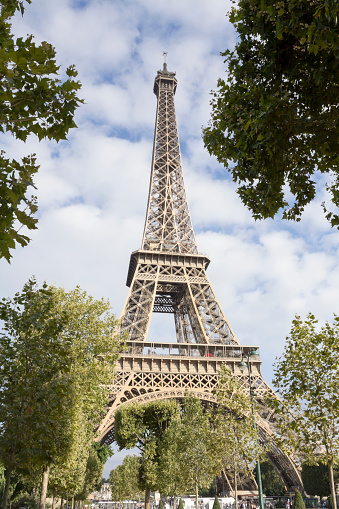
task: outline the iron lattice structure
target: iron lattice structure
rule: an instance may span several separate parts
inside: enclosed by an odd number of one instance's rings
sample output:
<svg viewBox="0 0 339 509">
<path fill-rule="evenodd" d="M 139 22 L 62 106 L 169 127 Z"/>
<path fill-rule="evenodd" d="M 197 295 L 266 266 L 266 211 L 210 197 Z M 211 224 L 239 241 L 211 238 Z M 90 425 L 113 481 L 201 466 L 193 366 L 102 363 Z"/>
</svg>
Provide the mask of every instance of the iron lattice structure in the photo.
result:
<svg viewBox="0 0 339 509">
<path fill-rule="evenodd" d="M 210 261 L 207 256 L 199 254 L 194 234 L 185 191 L 174 100 L 177 84 L 175 73 L 168 72 L 166 62 L 155 78 L 154 93 L 158 98 L 148 204 L 141 250 L 132 252 L 126 284 L 130 289 L 120 320 L 122 329 L 128 333 L 127 351 L 122 354 L 118 363 L 116 376 L 110 388 L 110 406 L 100 428 L 102 442 L 112 443 L 114 439 L 114 415 L 117 408 L 130 402 L 145 402 L 157 399 L 171 398 L 182 399 L 188 391 L 207 403 L 215 403 L 213 392 L 218 383 L 218 373 L 222 364 L 227 364 L 238 379 L 246 393 L 250 393 L 248 375 L 241 372 L 238 366 L 243 354 L 248 354 L 254 347 L 240 345 L 227 320 L 218 302 L 206 273 Z M 258 355 L 251 359 L 251 374 L 260 416 L 258 424 L 262 442 L 273 436 L 275 417 L 266 402 L 268 394 L 274 394 L 262 377 L 260 370 L 261 362 Z M 152 312 L 173 314 L 177 343 L 164 343 L 147 341 Z M 280 449 L 273 445 L 269 454 L 286 487 L 301 486 L 301 480 L 293 461 L 284 455 Z M 242 481 L 243 489 L 256 489 L 255 480 L 245 477 Z M 226 470 L 223 473 L 225 486 L 232 491 L 232 484 Z"/>
</svg>

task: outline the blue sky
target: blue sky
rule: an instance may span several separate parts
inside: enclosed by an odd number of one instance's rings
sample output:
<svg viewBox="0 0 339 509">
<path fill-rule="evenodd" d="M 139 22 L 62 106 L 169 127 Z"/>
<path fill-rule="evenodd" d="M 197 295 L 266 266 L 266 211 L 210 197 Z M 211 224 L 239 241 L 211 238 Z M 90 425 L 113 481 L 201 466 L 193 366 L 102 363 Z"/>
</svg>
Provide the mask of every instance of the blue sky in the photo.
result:
<svg viewBox="0 0 339 509">
<path fill-rule="evenodd" d="M 315 202 L 308 207 L 301 223 L 288 223 L 277 220 L 255 222 L 237 197 L 235 186 L 219 164 L 204 150 L 200 126 L 208 124 L 210 93 L 226 70 L 220 52 L 233 47 L 237 38 L 225 15 L 231 6 L 229 0 L 126 0 L 60 0 L 56 1 L 32 0 L 23 18 L 17 17 L 14 24 L 14 33 L 23 36 L 32 32 L 38 41 L 47 40 L 55 46 L 62 73 L 68 64 L 76 64 L 83 87 L 80 95 L 86 100 L 76 115 L 77 128 L 70 133 L 68 142 L 58 143 L 29 139 L 27 144 L 2 136 L 2 148 L 15 158 L 35 151 L 41 168 L 36 180 L 39 208 L 39 229 L 32 233 L 30 246 L 16 249 L 11 266 L 4 261 L 0 263 L 1 297 L 13 296 L 33 274 L 40 284 L 44 281 L 70 289 L 78 285 L 97 298 L 109 298 L 116 316 L 120 315 L 128 290 L 125 285 L 130 253 L 140 247 L 146 209 L 156 107 L 156 99 L 152 91 L 154 78 L 163 61 L 162 52 L 167 51 L 168 69 L 177 73 L 176 108 L 188 200 L 199 249 L 211 258 L 208 274 L 222 308 L 240 342 L 259 346 L 263 362 L 262 371 L 266 380 L 271 383 L 273 362 L 281 352 L 295 313 L 305 317 L 310 310 L 322 321 L 331 321 L 339 300 L 339 232 L 330 228 L 322 213 L 321 202 L 326 198 L 321 190 Z M 175 330 L 166 318 L 163 322 L 156 320 L 151 328 L 152 339 L 171 338 Z M 117 454 L 108 463 L 105 475 L 122 459 Z"/>
</svg>

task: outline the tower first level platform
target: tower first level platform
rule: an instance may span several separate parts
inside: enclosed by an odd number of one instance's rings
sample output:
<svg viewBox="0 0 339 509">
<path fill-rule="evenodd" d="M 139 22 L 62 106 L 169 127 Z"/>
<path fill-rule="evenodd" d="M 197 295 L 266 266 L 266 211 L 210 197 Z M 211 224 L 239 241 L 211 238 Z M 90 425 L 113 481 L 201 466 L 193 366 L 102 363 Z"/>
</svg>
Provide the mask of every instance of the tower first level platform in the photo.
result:
<svg viewBox="0 0 339 509">
<path fill-rule="evenodd" d="M 247 355 L 257 347 L 249 346 L 218 344 L 184 344 L 147 341 L 143 342 L 127 341 L 127 351 L 122 354 L 118 362 L 115 379 L 110 387 L 110 402 L 107 414 L 100 428 L 100 438 L 102 442 L 114 443 L 114 414 L 118 407 L 131 403 L 144 403 L 160 399 L 175 399 L 181 401 L 190 393 L 201 400 L 204 405 L 213 405 L 217 402 L 213 393 L 218 385 L 218 374 L 222 365 L 228 365 L 241 385 L 244 392 L 250 395 L 250 390 L 247 373 L 243 373 L 238 367 L 243 355 Z M 250 357 L 252 385 L 255 395 L 259 418 L 257 422 L 262 442 L 272 442 L 268 455 L 275 466 L 287 490 L 294 486 L 301 486 L 300 476 L 294 464 L 274 443 L 274 431 L 275 415 L 267 405 L 267 396 L 275 396 L 260 374 L 261 362 L 258 354 Z M 241 483 L 242 489 L 256 490 L 254 480 L 245 476 Z M 226 468 L 223 474 L 225 484 L 231 492 L 233 484 Z"/>
</svg>

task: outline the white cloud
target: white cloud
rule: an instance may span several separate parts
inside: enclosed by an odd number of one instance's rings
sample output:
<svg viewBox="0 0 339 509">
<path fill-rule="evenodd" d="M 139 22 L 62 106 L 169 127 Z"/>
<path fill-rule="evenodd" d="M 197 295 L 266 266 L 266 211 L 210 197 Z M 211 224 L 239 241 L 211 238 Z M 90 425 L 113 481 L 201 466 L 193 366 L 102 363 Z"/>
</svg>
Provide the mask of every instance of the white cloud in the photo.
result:
<svg viewBox="0 0 339 509">
<path fill-rule="evenodd" d="M 161 0 L 89 0 L 84 8 L 76 8 L 79 2 L 68 0 L 53 2 L 33 0 L 23 18 L 17 16 L 13 29 L 19 36 L 34 32 L 37 41 L 48 40 L 57 48 L 57 61 L 63 66 L 75 63 L 84 87 L 80 93 L 86 103 L 76 114 L 78 129 L 69 133 L 69 142 L 39 142 L 31 137 L 26 144 L 2 136 L 3 147 L 18 157 L 36 151 L 41 168 L 36 180 L 39 203 L 39 229 L 31 234 L 33 240 L 28 247 L 16 249 L 11 266 L 2 260 L 0 265 L 1 295 L 12 296 L 34 273 L 38 280 L 71 288 L 78 284 L 94 296 L 109 298 L 117 315 L 121 312 L 128 290 L 125 285 L 130 253 L 140 247 L 146 209 L 156 104 L 152 89 L 156 72 L 162 65 L 162 51 L 168 51 L 168 69 L 177 72 L 178 84 L 176 106 L 189 205 L 200 251 L 211 257 L 208 275 L 225 314 L 241 343 L 259 345 L 265 378 L 270 381 L 274 359 L 281 352 L 295 312 L 304 316 L 310 310 L 322 321 L 331 320 L 339 299 L 339 239 L 337 231 L 331 230 L 321 211 L 322 194 L 308 207 L 301 223 L 285 223 L 279 220 L 255 222 L 239 200 L 235 187 L 224 170 L 203 148 L 201 126 L 208 123 L 210 94 L 225 71 L 219 52 L 234 45 L 235 35 L 225 16 L 231 4 L 222 0 L 175 0 L 168 2 Z M 151 332 L 155 337 L 162 332 L 167 339 L 174 333 L 174 326 L 166 320 L 164 328 L 155 319 Z M 122 459 L 117 455 L 112 458 L 111 465 Z"/>
</svg>

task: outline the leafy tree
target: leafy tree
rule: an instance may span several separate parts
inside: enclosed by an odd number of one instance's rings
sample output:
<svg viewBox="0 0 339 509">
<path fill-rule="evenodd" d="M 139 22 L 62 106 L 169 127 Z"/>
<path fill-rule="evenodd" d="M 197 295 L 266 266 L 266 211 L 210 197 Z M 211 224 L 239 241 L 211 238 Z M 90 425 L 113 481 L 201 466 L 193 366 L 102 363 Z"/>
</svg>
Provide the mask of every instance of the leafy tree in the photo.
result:
<svg viewBox="0 0 339 509">
<path fill-rule="evenodd" d="M 111 486 L 111 490 L 112 500 L 116 502 L 118 501 L 120 502 L 126 498 L 125 493 L 125 478 L 123 469 L 120 464 L 118 467 L 110 472 L 109 481 Z"/>
<path fill-rule="evenodd" d="M 270 460 L 260 462 L 263 491 L 266 496 L 283 496 L 286 490 L 276 470 Z"/>
<path fill-rule="evenodd" d="M 238 184 L 238 195 L 256 219 L 274 217 L 279 210 L 283 211 L 282 217 L 298 221 L 306 205 L 314 199 L 316 192 L 315 172 L 319 171 L 328 177 L 327 189 L 335 207 L 339 207 L 339 139 L 338 108 L 339 86 L 339 26 L 337 20 L 339 13 L 339 3 L 335 0 L 240 0 L 230 13 L 230 19 L 238 31 L 238 41 L 234 50 L 222 52 L 228 67 L 227 78 L 218 80 L 218 90 L 213 93 L 211 123 L 202 131 L 205 145 L 210 153 L 231 172 L 233 180 Z M 339 226 L 339 216 L 337 212 L 328 212 L 323 204 L 326 215 L 332 226 Z"/>
<path fill-rule="evenodd" d="M 240 474 L 245 473 L 254 479 L 252 471 L 252 465 L 266 454 L 264 447 L 260 444 L 258 431 L 254 424 L 253 418 L 257 419 L 256 413 L 252 416 L 252 403 L 249 395 L 245 393 L 231 371 L 227 366 L 222 366 L 219 372 L 219 385 L 215 393 L 218 403 L 218 411 L 214 417 L 216 432 L 220 440 L 223 465 L 233 475 L 236 505 L 237 505 L 237 487 Z"/>
<path fill-rule="evenodd" d="M 125 487 L 127 494 L 127 499 L 133 499 L 140 500 L 142 496 L 142 490 L 139 479 L 140 470 L 141 462 L 141 457 L 134 455 L 127 455 L 124 459 L 123 464 L 122 464 L 125 470 L 124 478 L 125 476 Z"/>
<path fill-rule="evenodd" d="M 320 462 L 318 464 L 314 464 L 310 465 L 303 462 L 301 476 L 306 493 L 310 496 L 318 496 L 322 498 L 329 495 L 331 491 L 329 477 L 328 466 Z M 339 481 L 339 470 L 338 465 L 334 465 L 334 481 L 336 485 Z"/>
<path fill-rule="evenodd" d="M 174 417 L 178 415 L 179 411 L 178 404 L 172 400 L 160 400 L 143 405 L 132 404 L 119 408 L 115 415 L 115 439 L 120 449 L 137 447 L 141 450 L 140 480 L 140 484 L 145 490 L 145 509 L 149 509 L 150 497 L 150 491 L 156 489 L 158 484 L 158 475 L 160 444 L 167 428 Z"/>
<path fill-rule="evenodd" d="M 109 458 L 113 455 L 113 451 L 111 446 L 107 444 L 100 444 L 100 442 L 93 442 L 92 446 L 95 450 L 100 461 L 104 466 L 108 459 Z M 102 479 L 102 483 L 109 482 L 102 478 Z"/>
<path fill-rule="evenodd" d="M 214 479 L 208 488 L 199 488 L 199 497 L 208 497 L 210 498 L 215 497 L 216 493 L 216 483 Z"/>
<path fill-rule="evenodd" d="M 281 446 L 295 452 L 308 463 L 315 463 L 322 462 L 328 466 L 331 491 L 333 498 L 333 507 L 336 509 L 333 469 L 335 460 L 339 455 L 339 395 L 338 391 L 339 381 L 339 317 L 334 316 L 333 326 L 327 322 L 319 330 L 318 321 L 310 313 L 304 323 L 298 315 L 293 321 L 290 334 L 287 338 L 283 356 L 279 358 L 275 367 L 273 383 L 282 398 L 282 406 L 275 400 L 274 404 L 282 439 Z M 287 407 L 291 413 L 287 413 Z"/>
<path fill-rule="evenodd" d="M 82 487 L 82 490 L 77 492 L 75 496 L 76 500 L 86 500 L 89 494 L 94 491 L 100 489 L 101 484 L 101 480 L 104 468 L 104 464 L 100 460 L 98 456 L 97 452 L 93 446 L 90 447 L 87 461 L 85 474 Z"/>
<path fill-rule="evenodd" d="M 139 481 L 139 475 L 141 463 L 141 458 L 138 456 L 132 455 L 134 456 L 127 455 L 124 459 L 122 464 L 110 472 L 109 481 L 111 485 L 112 499 L 116 501 L 121 501 L 125 499 L 140 499 L 141 493 L 141 489 Z"/>
<path fill-rule="evenodd" d="M 11 32 L 11 22 L 13 16 L 19 9 L 23 15 L 24 2 L 16 0 L 1 0 L 0 25 L 0 98 L 1 105 L 0 120 L 0 132 L 9 133 L 19 140 L 25 141 L 30 134 L 36 135 L 40 140 L 46 138 L 58 141 L 66 138 L 69 129 L 75 127 L 74 117 L 75 111 L 82 101 L 76 95 L 81 86 L 76 79 L 77 73 L 73 65 L 65 70 L 67 78 L 63 81 L 57 78 L 59 68 L 55 60 L 56 53 L 54 48 L 46 42 L 36 45 L 31 34 L 26 38 L 15 38 Z M 15 248 L 17 243 L 23 246 L 27 245 L 30 239 L 20 232 L 20 228 L 36 229 L 37 219 L 33 217 L 37 209 L 36 198 L 27 196 L 28 187 L 34 187 L 33 178 L 39 168 L 36 163 L 35 155 L 28 156 L 19 161 L 5 157 L 5 152 L 1 150 L 0 157 L 0 258 L 4 257 L 9 263 L 11 257 L 10 250 Z M 26 0 L 29 4 L 32 0 Z"/>
<path fill-rule="evenodd" d="M 7 477 L 3 508 L 6 508 L 11 470 L 18 465 L 31 473 L 39 469 L 44 471 L 41 493 L 41 507 L 44 507 L 50 465 L 63 465 L 72 457 L 78 467 L 80 463 L 78 449 L 74 450 L 74 444 L 79 443 L 85 452 L 81 457 L 86 468 L 89 446 L 93 440 L 94 430 L 100 423 L 105 407 L 107 392 L 104 384 L 113 376 L 114 364 L 121 346 L 121 341 L 116 332 L 116 321 L 108 302 L 94 299 L 78 288 L 70 292 L 44 284 L 42 288 L 38 288 L 35 280 L 30 280 L 12 300 L 4 298 L 0 306 L 0 317 L 4 322 L 3 331 L 0 335 L 0 421 L 2 425 L 0 433 L 0 455 L 7 469 Z"/>
<path fill-rule="evenodd" d="M 205 487 L 209 487 L 213 479 L 221 470 L 222 466 L 223 454 L 221 450 L 222 444 L 215 430 L 211 425 L 211 421 L 209 413 L 205 412 L 200 401 L 190 394 L 185 398 L 181 420 L 181 431 L 178 438 L 179 442 L 179 452 L 177 458 L 181 466 L 181 471 L 182 479 L 185 483 L 186 489 L 194 492 L 196 496 L 196 508 L 198 509 L 198 498 L 199 488 Z"/>
<path fill-rule="evenodd" d="M 299 490 L 296 490 L 295 492 L 293 505 L 293 509 L 305 509 L 305 504 L 302 497 L 301 492 L 300 494 Z"/>
<path fill-rule="evenodd" d="M 182 467 L 183 460 L 182 456 L 183 452 L 182 445 L 182 431 L 183 426 L 181 420 L 181 416 L 179 413 L 171 422 L 165 432 L 162 440 L 159 446 L 159 478 L 158 491 L 167 495 L 173 497 L 173 507 L 176 508 L 176 498 L 178 494 L 186 493 L 187 489 L 187 479 L 184 477 Z"/>
<path fill-rule="evenodd" d="M 84 491 L 84 487 L 86 480 L 87 467 L 89 460 L 91 445 L 91 441 L 93 436 L 87 425 L 88 417 L 84 412 L 83 406 L 79 405 L 74 411 L 68 430 L 68 435 L 70 438 L 70 443 L 65 457 L 58 457 L 51 467 L 48 482 L 49 491 L 53 496 L 68 497 L 72 497 Z"/>
</svg>

